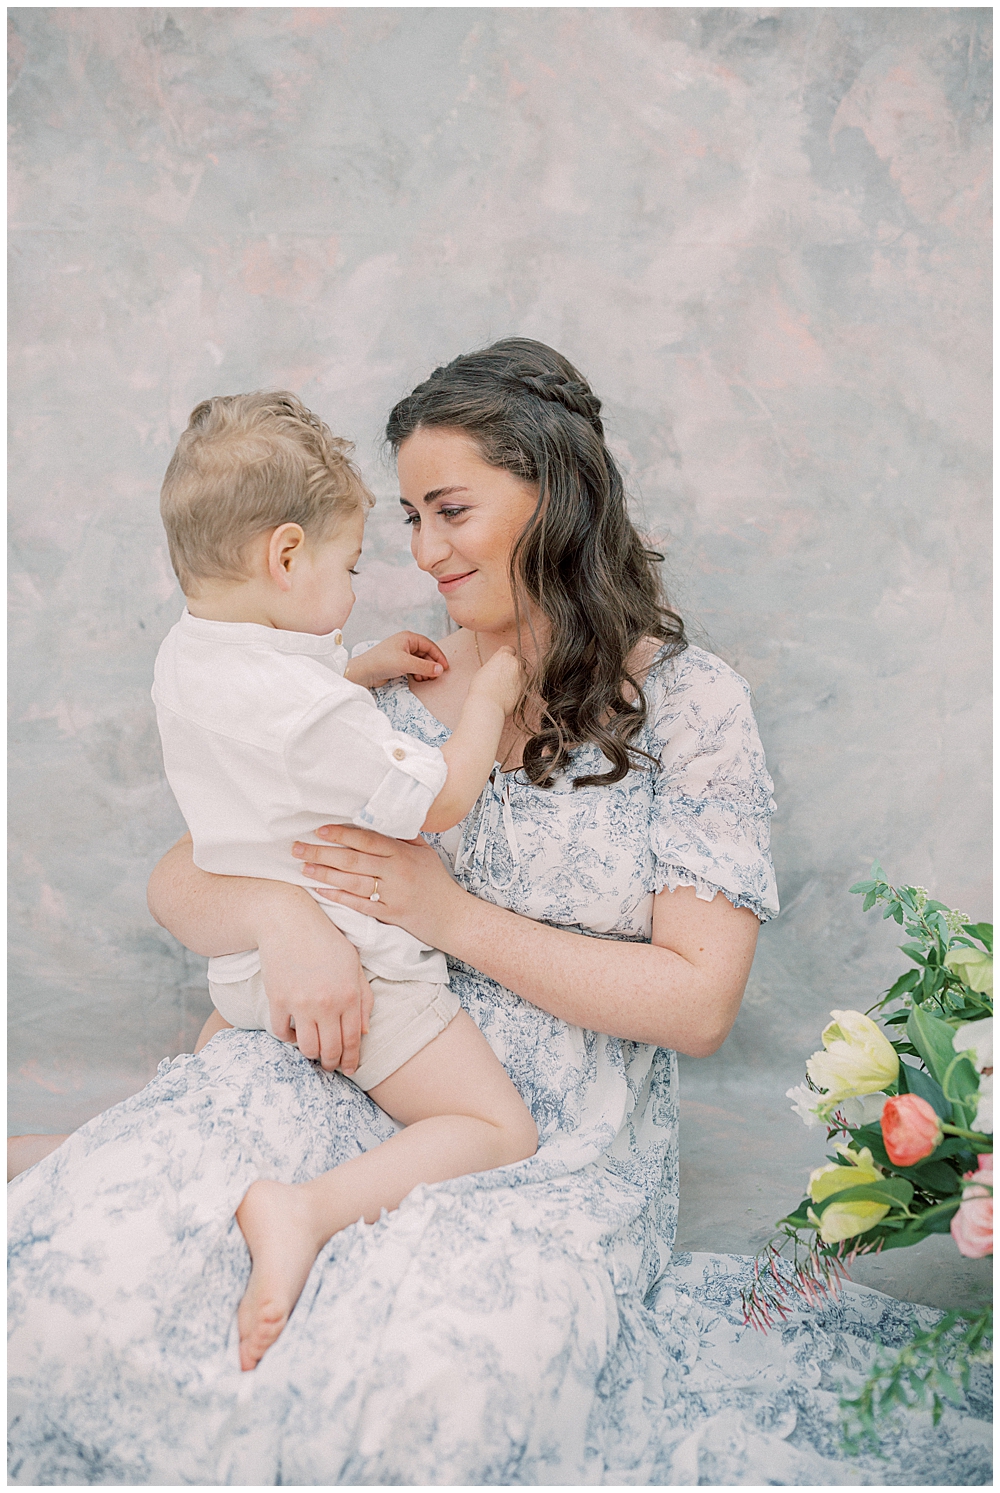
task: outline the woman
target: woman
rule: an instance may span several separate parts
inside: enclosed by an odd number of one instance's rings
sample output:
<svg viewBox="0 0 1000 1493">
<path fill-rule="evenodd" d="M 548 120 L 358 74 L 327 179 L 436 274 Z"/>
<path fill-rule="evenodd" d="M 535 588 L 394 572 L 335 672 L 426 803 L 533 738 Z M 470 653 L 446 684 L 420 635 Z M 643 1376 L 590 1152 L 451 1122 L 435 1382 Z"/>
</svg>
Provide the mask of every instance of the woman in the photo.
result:
<svg viewBox="0 0 1000 1493">
<path fill-rule="evenodd" d="M 388 426 L 416 563 L 435 578 L 459 631 L 442 642 L 450 668 L 432 683 L 386 687 L 379 700 L 398 728 L 440 743 L 479 664 L 506 642 L 522 649 L 533 686 L 501 744 L 501 763 L 468 821 L 430 847 L 331 826 L 328 849 L 295 847 L 328 896 L 403 927 L 449 954 L 454 985 L 530 1105 L 541 1136 L 537 1156 L 513 1168 L 417 1190 L 378 1225 L 346 1229 L 323 1250 L 284 1335 L 253 1374 L 239 1377 L 232 1327 L 249 1262 L 231 1214 L 256 1175 L 307 1178 L 384 1138 L 391 1125 L 354 1086 L 257 1033 L 205 1031 L 200 1055 L 176 1058 L 143 1093 L 92 1122 L 17 1184 L 24 1265 L 15 1278 L 15 1478 L 20 1481 L 456 1484 L 939 1481 L 985 1477 L 981 1440 L 956 1411 L 936 1431 L 911 1423 L 904 1453 L 869 1475 L 836 1460 L 836 1368 L 864 1365 L 873 1334 L 900 1338 L 913 1310 L 862 1291 L 761 1341 L 742 1328 L 738 1296 L 748 1262 L 713 1256 L 670 1260 L 677 1205 L 676 1051 L 705 1055 L 725 1040 L 743 994 L 759 922 L 778 911 L 767 840 L 771 792 L 744 682 L 715 657 L 685 645 L 681 623 L 658 596 L 653 557 L 632 528 L 594 394 L 567 361 L 538 343 L 512 339 L 443 367 L 394 409 Z M 150 885 L 153 913 L 194 951 L 210 955 L 259 946 L 266 982 L 293 981 L 321 1001 L 332 980 L 356 980 L 356 960 L 314 902 L 295 886 L 204 876 L 183 841 L 164 858 Z"/>
</svg>

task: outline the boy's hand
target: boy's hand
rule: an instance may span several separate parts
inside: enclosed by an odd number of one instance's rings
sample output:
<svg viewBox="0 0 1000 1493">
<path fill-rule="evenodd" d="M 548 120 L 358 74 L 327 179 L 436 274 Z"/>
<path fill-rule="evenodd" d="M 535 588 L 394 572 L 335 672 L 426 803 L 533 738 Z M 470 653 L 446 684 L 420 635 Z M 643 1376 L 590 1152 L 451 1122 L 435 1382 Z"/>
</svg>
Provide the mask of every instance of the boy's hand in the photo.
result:
<svg viewBox="0 0 1000 1493">
<path fill-rule="evenodd" d="M 449 667 L 447 659 L 437 644 L 424 635 L 410 632 L 399 632 L 384 640 L 351 661 L 344 674 L 349 681 L 367 688 L 372 688 L 393 678 L 409 675 L 420 681 L 429 680 L 439 676 Z"/>
<path fill-rule="evenodd" d="M 288 929 L 278 926 L 260 936 L 261 973 L 269 1004 L 272 1028 L 278 1039 L 296 1042 L 304 1056 L 319 1060 L 327 1072 L 339 1068 L 350 1076 L 358 1067 L 361 1035 L 366 1033 L 374 999 L 355 947 L 325 914 L 321 920 L 297 921 L 292 938 Z"/>
<path fill-rule="evenodd" d="M 525 674 L 520 660 L 512 648 L 508 646 L 501 646 L 473 677 L 469 695 L 482 694 L 495 701 L 507 717 L 512 714 L 522 696 L 525 683 Z"/>
</svg>

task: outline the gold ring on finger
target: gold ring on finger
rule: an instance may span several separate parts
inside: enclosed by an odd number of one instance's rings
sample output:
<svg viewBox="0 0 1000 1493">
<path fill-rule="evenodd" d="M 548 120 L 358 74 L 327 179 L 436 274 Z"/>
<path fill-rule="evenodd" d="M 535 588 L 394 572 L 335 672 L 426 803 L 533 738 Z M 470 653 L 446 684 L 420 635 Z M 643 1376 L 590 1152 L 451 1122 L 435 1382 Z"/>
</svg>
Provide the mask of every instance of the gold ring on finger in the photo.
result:
<svg viewBox="0 0 1000 1493">
<path fill-rule="evenodd" d="M 368 900 L 374 902 L 378 902 L 381 900 L 378 888 L 379 878 L 373 875 L 373 891 Z"/>
</svg>

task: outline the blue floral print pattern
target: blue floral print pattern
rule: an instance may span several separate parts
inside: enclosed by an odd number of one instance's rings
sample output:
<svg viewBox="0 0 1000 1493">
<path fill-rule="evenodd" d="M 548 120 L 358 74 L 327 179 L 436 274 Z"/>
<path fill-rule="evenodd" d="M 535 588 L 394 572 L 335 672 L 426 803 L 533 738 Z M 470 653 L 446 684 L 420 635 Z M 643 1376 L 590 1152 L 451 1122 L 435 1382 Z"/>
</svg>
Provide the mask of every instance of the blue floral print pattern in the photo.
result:
<svg viewBox="0 0 1000 1493">
<path fill-rule="evenodd" d="M 385 1139 L 393 1125 L 349 1080 L 323 1071 L 262 1032 L 223 1032 L 199 1055 L 167 1060 L 143 1092 L 101 1115 L 11 1185 L 11 1480 L 16 1484 L 402 1485 L 977 1484 L 990 1481 L 984 1384 L 936 1426 L 915 1415 L 887 1445 L 887 1460 L 845 1460 L 838 1451 L 837 1386 L 863 1377 L 877 1342 L 905 1342 L 915 1309 L 859 1287 L 821 1309 L 803 1310 L 765 1338 L 743 1327 L 738 1298 L 752 1265 L 741 1256 L 671 1255 L 677 1209 L 677 1073 L 674 1053 L 574 1028 L 454 960 L 451 980 L 532 1109 L 542 1138 L 536 1157 L 512 1167 L 415 1190 L 394 1214 L 344 1230 L 322 1250 L 286 1331 L 251 1375 L 237 1370 L 235 1312 L 250 1266 L 233 1211 L 256 1176 L 303 1180 Z M 437 838 L 439 852 L 470 891 L 523 914 L 598 937 L 648 940 L 655 891 L 686 884 L 770 918 L 778 909 L 767 844 L 771 791 L 744 681 L 711 655 L 692 648 L 649 676 L 650 720 L 641 744 L 661 765 L 606 789 L 533 789 L 519 773 L 496 773 L 461 831 Z M 397 727 L 436 745 L 446 733 L 402 683 L 382 690 L 380 703 Z M 601 770 L 596 750 L 578 750 L 576 771 Z"/>
</svg>

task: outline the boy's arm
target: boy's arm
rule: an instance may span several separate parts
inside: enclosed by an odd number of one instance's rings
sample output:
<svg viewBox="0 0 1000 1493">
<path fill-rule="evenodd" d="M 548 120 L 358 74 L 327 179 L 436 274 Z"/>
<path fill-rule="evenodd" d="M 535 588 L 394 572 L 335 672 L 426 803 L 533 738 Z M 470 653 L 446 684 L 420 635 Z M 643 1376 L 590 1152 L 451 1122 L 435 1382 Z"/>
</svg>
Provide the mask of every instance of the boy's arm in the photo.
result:
<svg viewBox="0 0 1000 1493">
<path fill-rule="evenodd" d="M 348 681 L 370 689 L 391 679 L 409 675 L 421 682 L 440 676 L 449 666 L 447 658 L 437 644 L 424 635 L 401 631 L 374 645 L 349 662 L 344 675 Z"/>
<path fill-rule="evenodd" d="M 449 768 L 446 783 L 432 804 L 422 827 L 426 832 L 441 832 L 458 823 L 471 810 L 492 770 L 507 716 L 513 712 L 522 693 L 524 678 L 520 663 L 512 649 L 504 647 L 497 651 L 473 678 L 458 724 L 441 751 Z"/>
<path fill-rule="evenodd" d="M 441 750 L 448 767 L 448 776 L 444 787 L 433 802 L 422 827 L 426 832 L 441 832 L 460 822 L 475 804 L 495 764 L 497 751 L 506 716 L 501 705 L 486 694 L 474 698 L 470 692 L 458 724 Z"/>
</svg>

